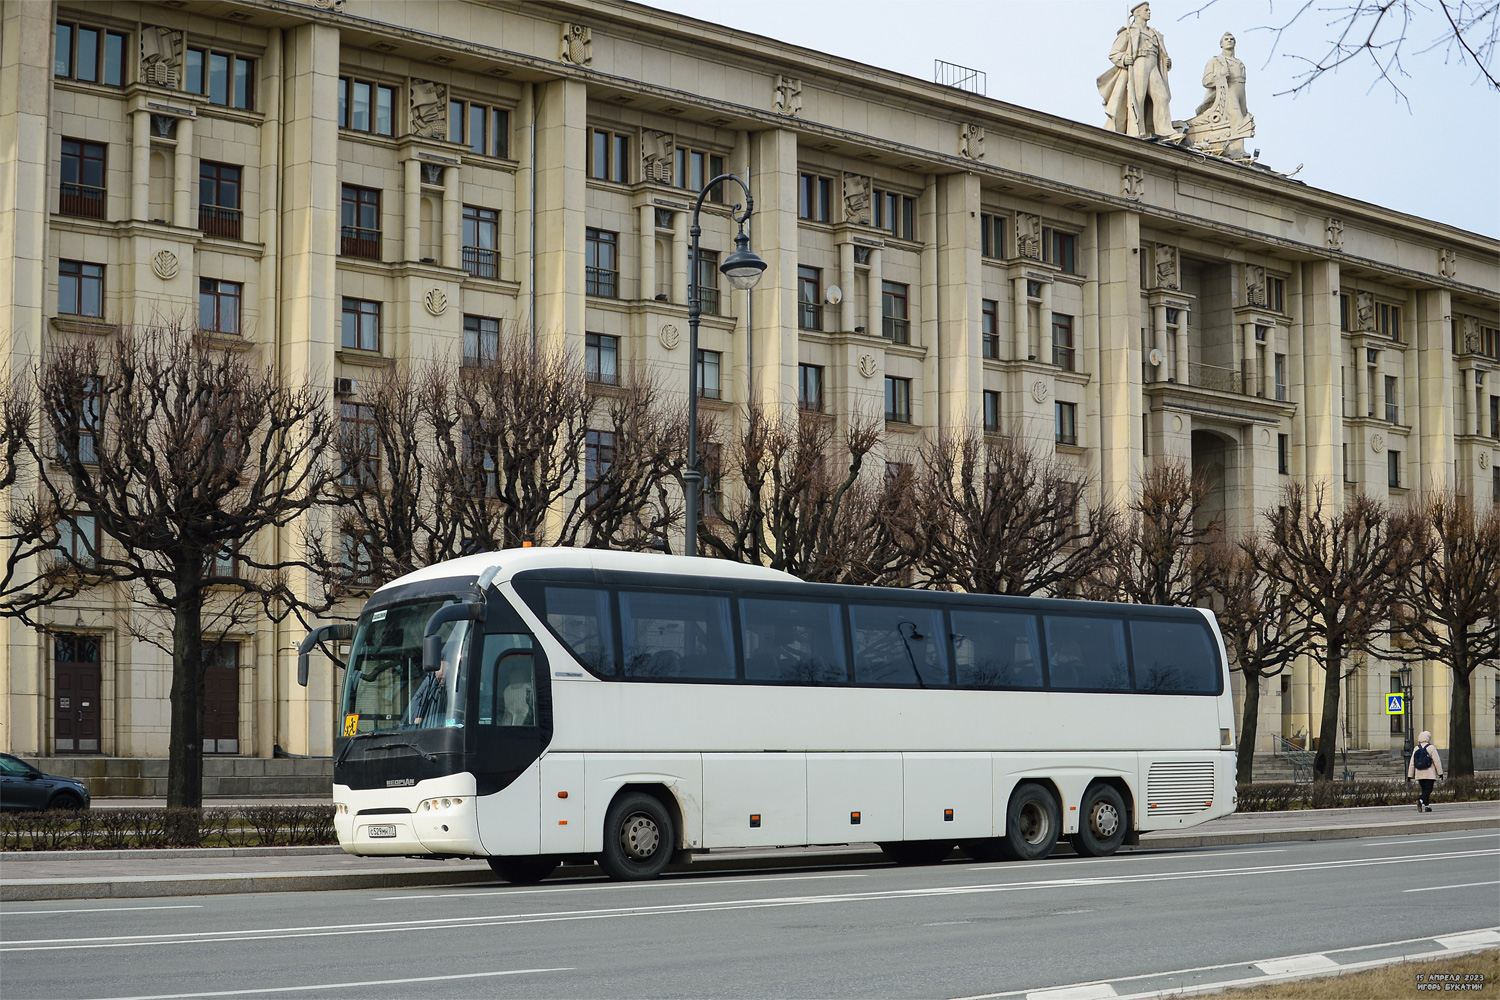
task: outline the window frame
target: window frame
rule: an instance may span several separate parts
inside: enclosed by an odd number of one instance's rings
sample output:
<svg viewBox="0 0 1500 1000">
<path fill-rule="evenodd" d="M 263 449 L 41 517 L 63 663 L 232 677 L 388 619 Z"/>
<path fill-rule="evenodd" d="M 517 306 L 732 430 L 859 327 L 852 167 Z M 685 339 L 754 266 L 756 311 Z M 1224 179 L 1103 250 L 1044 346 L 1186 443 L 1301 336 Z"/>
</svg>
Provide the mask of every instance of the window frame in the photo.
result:
<svg viewBox="0 0 1500 1000">
<path fill-rule="evenodd" d="M 587 179 L 591 181 L 601 181 L 626 184 L 630 183 L 631 134 L 590 126 L 588 138 L 587 165 Z"/>
<path fill-rule="evenodd" d="M 910 318 L 909 285 L 902 283 L 882 280 L 882 337 L 898 344 L 910 344 Z"/>
<path fill-rule="evenodd" d="M 462 368 L 477 368 L 496 364 L 499 358 L 500 344 L 500 322 L 498 318 L 466 313 L 463 317 L 463 347 Z M 471 354 L 471 334 L 473 350 Z"/>
<path fill-rule="evenodd" d="M 1077 446 L 1078 442 L 1077 425 L 1077 404 L 1063 401 L 1055 401 L 1055 444 L 1071 446 Z"/>
<path fill-rule="evenodd" d="M 1005 248 L 1008 217 L 1001 214 L 981 213 L 981 256 L 986 259 L 999 260 L 1007 259 Z"/>
<path fill-rule="evenodd" d="M 1078 234 L 1053 227 L 1044 227 L 1042 245 L 1044 261 L 1058 265 L 1064 273 L 1077 274 L 1077 248 Z"/>
<path fill-rule="evenodd" d="M 619 233 L 587 226 L 586 231 L 585 260 L 586 269 L 585 295 L 616 299 L 620 298 L 619 247 Z M 608 266 L 600 262 L 604 257 L 608 257 Z"/>
<path fill-rule="evenodd" d="M 912 379 L 896 376 L 886 375 L 885 380 L 885 422 L 909 424 L 913 423 L 911 399 L 911 387 Z"/>
<path fill-rule="evenodd" d="M 338 86 L 338 124 L 340 128 L 372 135 L 394 137 L 397 126 L 397 111 L 399 104 L 400 86 L 351 75 L 340 75 Z M 366 127 L 354 124 L 354 100 L 355 88 L 362 85 L 367 88 Z M 388 127 L 383 130 L 379 127 L 380 109 L 380 97 L 383 92 L 391 95 L 388 110 Z"/>
<path fill-rule="evenodd" d="M 698 276 L 697 285 L 700 313 L 704 315 L 721 315 L 723 300 L 719 283 L 719 271 L 720 255 L 718 251 L 699 247 L 697 261 Z"/>
<path fill-rule="evenodd" d="M 1074 316 L 1053 312 L 1051 316 L 1052 346 L 1052 364 L 1070 373 L 1076 371 L 1076 350 L 1074 344 Z"/>
<path fill-rule="evenodd" d="M 981 299 L 981 358 L 998 360 L 1000 355 L 998 322 L 999 314 L 999 301 L 992 299 Z"/>
<path fill-rule="evenodd" d="M 346 462 L 340 472 L 339 482 L 342 487 L 378 487 L 380 483 L 381 465 L 380 443 L 374 405 L 347 401 L 340 403 L 339 448 L 341 457 L 354 445 L 364 445 L 361 451 L 357 469 L 353 468 Z"/>
<path fill-rule="evenodd" d="M 500 210 L 465 204 L 462 208 L 462 267 L 472 277 L 498 280 L 500 260 L 499 240 Z M 490 245 L 484 246 L 484 233 L 488 230 Z"/>
<path fill-rule="evenodd" d="M 620 337 L 612 335 L 596 333 L 586 333 L 585 344 L 585 378 L 587 382 L 606 385 L 620 385 Z M 604 363 L 607 356 L 611 361 L 611 370 L 605 372 Z"/>
<path fill-rule="evenodd" d="M 696 364 L 696 388 L 699 398 L 718 400 L 722 399 L 722 387 L 721 376 L 722 352 L 699 348 Z M 711 370 L 712 375 L 711 384 L 708 376 Z"/>
<path fill-rule="evenodd" d="M 105 282 L 106 265 L 79 260 L 59 259 L 58 314 L 62 316 L 102 320 L 104 316 L 106 287 Z M 85 312 L 88 296 L 86 292 L 91 286 L 94 290 L 93 294 L 97 301 L 97 312 Z M 64 295 L 65 284 L 70 281 L 75 285 L 70 308 L 65 308 Z"/>
<path fill-rule="evenodd" d="M 131 34 L 106 27 L 73 21 L 59 21 L 54 24 L 53 55 L 53 76 L 78 82 L 114 87 L 125 86 Z M 79 76 L 82 63 L 79 52 L 79 45 L 85 31 L 94 34 L 94 52 L 92 62 L 91 77 Z M 58 56 L 61 45 L 61 33 L 66 28 L 68 32 L 66 71 L 58 72 L 59 64 Z M 111 74 L 110 53 L 112 47 L 116 48 L 116 61 Z M 111 44 L 118 41 L 117 47 Z"/>
<path fill-rule="evenodd" d="M 184 68 L 182 86 L 183 91 L 207 97 L 210 104 L 242 110 L 254 111 L 257 59 L 243 56 L 236 52 L 201 46 L 187 46 L 184 50 Z M 216 99 L 214 83 L 214 61 L 217 57 L 225 60 L 224 79 L 224 100 Z M 197 55 L 196 83 L 194 79 L 193 59 Z M 244 94 L 239 85 L 242 80 L 244 84 Z M 244 73 L 240 72 L 242 64 L 245 68 Z"/>
<path fill-rule="evenodd" d="M 198 329 L 225 335 L 241 336 L 243 332 L 243 283 L 199 276 L 199 308 Z M 212 301 L 210 326 L 204 325 L 206 295 Z M 232 320 L 226 329 L 225 316 L 225 303 L 232 303 Z"/>
<path fill-rule="evenodd" d="M 341 310 L 341 349 L 366 351 L 378 354 L 381 348 L 381 324 L 382 303 L 376 300 L 361 299 L 350 296 L 343 296 Z M 366 335 L 373 316 L 373 346 L 366 346 Z M 354 317 L 354 344 L 348 343 L 349 323 L 350 316 Z"/>
<path fill-rule="evenodd" d="M 916 224 L 915 197 L 896 191 L 874 190 L 872 194 L 872 223 L 873 227 L 890 233 L 893 238 L 909 241 L 915 241 Z"/>
<path fill-rule="evenodd" d="M 62 136 L 58 189 L 59 193 L 59 214 L 77 218 L 106 220 L 108 199 L 107 183 L 108 175 L 108 144 Z M 96 165 L 98 185 L 83 183 L 85 176 L 92 177 L 95 171 L 89 165 Z M 75 180 L 68 181 L 70 159 Z M 70 144 L 77 148 L 70 152 Z"/>
<path fill-rule="evenodd" d="M 824 397 L 824 366 L 804 363 L 798 363 L 798 408 L 805 411 L 823 413 L 825 408 Z"/>
<path fill-rule="evenodd" d="M 1001 428 L 1001 390 L 986 390 L 982 393 L 983 407 L 983 428 L 986 433 L 998 433 Z"/>
<path fill-rule="evenodd" d="M 199 160 L 199 209 L 198 228 L 206 236 L 239 240 L 242 233 L 243 166 L 207 160 Z M 226 191 L 232 195 L 226 198 Z"/>
<path fill-rule="evenodd" d="M 509 152 L 511 125 L 511 108 L 453 97 L 448 101 L 447 136 L 448 141 L 463 145 L 473 154 L 510 160 Z M 474 117 L 475 109 L 479 109 L 485 133 L 477 147 L 473 134 Z M 455 109 L 457 109 L 457 127 L 455 130 Z"/>
<path fill-rule="evenodd" d="M 833 198 L 832 178 L 812 172 L 799 172 L 798 191 L 798 220 L 825 223 L 831 222 L 831 205 Z"/>
<path fill-rule="evenodd" d="M 673 187 L 695 193 L 701 191 L 704 183 L 725 172 L 725 155 L 678 145 L 674 148 L 673 163 Z M 705 201 L 724 204 L 723 182 L 710 189 Z M 693 184 L 692 170 L 696 167 L 700 176 L 697 184 Z"/>
<path fill-rule="evenodd" d="M 822 284 L 822 269 L 806 265 L 799 264 L 797 270 L 797 315 L 798 329 L 819 332 L 823 331 Z M 812 297 L 807 299 L 806 294 L 810 288 Z"/>
<path fill-rule="evenodd" d="M 341 186 L 341 208 L 340 213 L 341 235 L 340 256 L 381 262 L 383 253 L 381 190 L 343 182 Z M 367 221 L 374 222 L 373 226 L 357 225 Z"/>
</svg>

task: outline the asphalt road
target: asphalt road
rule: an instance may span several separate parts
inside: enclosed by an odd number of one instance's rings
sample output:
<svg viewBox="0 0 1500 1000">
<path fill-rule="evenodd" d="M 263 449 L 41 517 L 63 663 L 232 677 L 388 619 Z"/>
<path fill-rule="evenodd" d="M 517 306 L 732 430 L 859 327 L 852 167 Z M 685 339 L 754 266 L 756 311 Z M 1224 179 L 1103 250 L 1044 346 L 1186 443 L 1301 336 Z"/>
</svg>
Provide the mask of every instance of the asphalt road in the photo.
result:
<svg viewBox="0 0 1500 1000">
<path fill-rule="evenodd" d="M 553 880 L 534 888 L 498 886 L 16 903 L 0 905 L 0 991 L 7 999 L 187 997 L 972 997 L 1094 983 L 1075 996 L 1105 997 L 1261 976 L 1287 962 L 1294 971 L 1500 941 L 1500 835 L 1492 830 L 1427 835 L 1136 853 L 1105 859 L 1059 858 L 1026 864 L 993 865 L 959 861 L 923 868 L 872 867 L 675 876 L 646 884 Z"/>
</svg>

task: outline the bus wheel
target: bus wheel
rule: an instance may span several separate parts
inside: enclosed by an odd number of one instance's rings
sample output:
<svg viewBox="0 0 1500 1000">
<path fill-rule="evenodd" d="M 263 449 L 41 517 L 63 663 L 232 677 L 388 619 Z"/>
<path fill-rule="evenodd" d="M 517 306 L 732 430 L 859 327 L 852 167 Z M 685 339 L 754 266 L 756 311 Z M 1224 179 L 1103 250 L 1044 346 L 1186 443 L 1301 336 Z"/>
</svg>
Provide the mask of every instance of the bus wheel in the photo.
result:
<svg viewBox="0 0 1500 1000">
<path fill-rule="evenodd" d="M 1100 857 L 1112 854 L 1122 845 L 1127 829 L 1127 816 L 1123 798 L 1113 786 L 1097 783 L 1089 789 L 1084 798 L 1079 833 L 1068 837 L 1076 853 L 1085 856 Z"/>
<path fill-rule="evenodd" d="M 611 877 L 618 880 L 641 880 L 654 878 L 663 871 L 672 858 L 676 843 L 676 834 L 670 814 L 656 798 L 642 792 L 633 792 L 621 796 L 614 801 L 606 814 L 603 849 L 599 862 L 602 869 Z"/>
<path fill-rule="evenodd" d="M 1022 783 L 1013 793 L 1008 804 L 1005 835 L 1000 841 L 1001 852 L 1007 860 L 1034 860 L 1046 857 L 1056 844 L 1061 827 L 1060 811 L 1057 802 L 1045 788 L 1035 783 Z"/>
<path fill-rule="evenodd" d="M 525 885 L 538 883 L 554 871 L 558 866 L 557 860 L 541 857 L 514 856 L 500 857 L 492 857 L 486 859 L 492 870 L 511 883 Z"/>
<path fill-rule="evenodd" d="M 878 845 L 883 853 L 894 862 L 903 865 L 931 865 L 943 861 L 953 850 L 953 843 L 945 841 L 905 841 L 903 842 L 885 842 Z"/>
</svg>

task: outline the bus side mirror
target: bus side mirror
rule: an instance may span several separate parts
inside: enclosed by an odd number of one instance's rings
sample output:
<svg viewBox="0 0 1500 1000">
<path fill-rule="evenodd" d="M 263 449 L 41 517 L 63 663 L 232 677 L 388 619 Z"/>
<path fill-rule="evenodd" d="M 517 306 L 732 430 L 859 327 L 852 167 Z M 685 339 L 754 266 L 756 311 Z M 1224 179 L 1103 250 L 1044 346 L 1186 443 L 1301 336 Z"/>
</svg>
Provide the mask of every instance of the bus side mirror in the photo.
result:
<svg viewBox="0 0 1500 1000">
<path fill-rule="evenodd" d="M 485 604 L 477 602 L 464 602 L 447 605 L 439 609 L 429 618 L 424 630 L 422 657 L 422 665 L 424 672 L 433 672 L 437 670 L 441 656 L 443 641 L 437 632 L 443 624 L 456 621 L 482 622 L 485 620 Z"/>
<path fill-rule="evenodd" d="M 307 687 L 309 672 L 309 662 L 308 655 L 315 646 L 326 639 L 339 640 L 353 639 L 356 628 L 355 623 L 337 623 L 314 628 L 298 646 L 298 672 L 297 679 L 300 686 Z"/>
</svg>

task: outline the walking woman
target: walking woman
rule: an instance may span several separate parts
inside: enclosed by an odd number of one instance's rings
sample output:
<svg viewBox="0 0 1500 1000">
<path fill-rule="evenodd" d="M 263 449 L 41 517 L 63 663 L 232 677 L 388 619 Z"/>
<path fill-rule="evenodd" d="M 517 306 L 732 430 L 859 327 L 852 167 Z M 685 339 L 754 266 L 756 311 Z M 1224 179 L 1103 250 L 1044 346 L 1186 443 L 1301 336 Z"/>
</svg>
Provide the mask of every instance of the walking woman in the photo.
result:
<svg viewBox="0 0 1500 1000">
<path fill-rule="evenodd" d="M 1420 735 L 1411 757 L 1408 762 L 1407 775 L 1408 782 L 1416 777 L 1420 790 L 1420 795 L 1417 805 L 1417 811 L 1432 812 L 1430 804 L 1432 791 L 1437 779 L 1443 776 L 1442 763 L 1437 749 L 1431 745 L 1431 731 L 1423 731 Z"/>
</svg>

